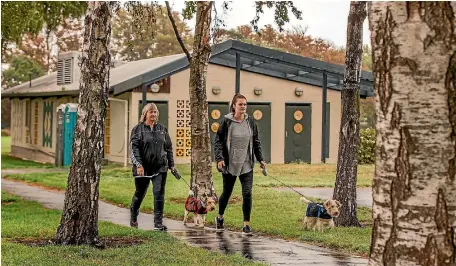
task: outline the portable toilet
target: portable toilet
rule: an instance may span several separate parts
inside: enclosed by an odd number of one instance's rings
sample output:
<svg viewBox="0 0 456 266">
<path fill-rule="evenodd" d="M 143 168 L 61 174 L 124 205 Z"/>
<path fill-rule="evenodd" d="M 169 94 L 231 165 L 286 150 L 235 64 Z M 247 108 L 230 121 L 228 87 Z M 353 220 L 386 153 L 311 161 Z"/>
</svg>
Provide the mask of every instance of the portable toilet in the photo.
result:
<svg viewBox="0 0 456 266">
<path fill-rule="evenodd" d="M 74 131 L 76 124 L 77 112 L 78 104 L 73 103 L 69 103 L 65 105 L 64 122 L 63 145 L 63 166 L 67 166 L 71 164 L 72 160 L 72 149 L 73 143 Z"/>
<path fill-rule="evenodd" d="M 74 131 L 76 123 L 77 113 L 77 109 L 78 105 L 74 103 L 65 103 L 67 104 L 62 104 L 57 107 L 57 132 L 55 164 L 57 166 L 67 166 L 71 164 L 72 160 L 72 147 L 73 143 Z"/>
</svg>

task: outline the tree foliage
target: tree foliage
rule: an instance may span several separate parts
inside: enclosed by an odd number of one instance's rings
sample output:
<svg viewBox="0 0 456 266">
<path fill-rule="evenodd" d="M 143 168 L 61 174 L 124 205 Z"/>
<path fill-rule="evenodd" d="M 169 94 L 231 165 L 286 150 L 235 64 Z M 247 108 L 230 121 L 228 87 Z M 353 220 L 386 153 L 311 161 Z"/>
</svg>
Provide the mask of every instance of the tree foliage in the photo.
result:
<svg viewBox="0 0 456 266">
<path fill-rule="evenodd" d="M 133 14 L 130 10 L 124 9 L 120 9 L 113 23 L 112 47 L 113 55 L 117 55 L 124 60 L 130 61 L 176 54 L 182 52 L 181 48 L 175 37 L 171 23 L 167 17 L 166 8 L 162 6 L 154 6 L 155 19 L 153 25 L 145 21 L 138 21 L 143 27 L 137 27 L 133 22 Z M 185 22 L 180 19 L 178 12 L 173 12 L 173 16 L 179 31 L 187 48 L 190 48 L 193 42 L 193 37 L 190 29 Z"/>
<path fill-rule="evenodd" d="M 2 54 L 6 49 L 9 43 L 13 43 L 17 44 L 21 42 L 23 35 L 27 33 L 33 35 L 38 34 L 44 27 L 48 31 L 53 31 L 60 25 L 65 18 L 72 17 L 76 18 L 84 14 L 87 7 L 87 2 L 81 1 L 60 1 L 52 2 L 54 1 L 27 2 L 1 1 L 1 7 L 2 11 L 1 18 L 2 22 L 1 29 L 1 46 Z"/>
<path fill-rule="evenodd" d="M 17 55 L 12 58 L 9 68 L 2 73 L 2 87 L 9 88 L 20 84 L 24 82 L 29 81 L 30 78 L 34 79 L 44 75 L 45 72 L 42 66 L 36 61 L 26 56 L 22 55 Z"/>
</svg>

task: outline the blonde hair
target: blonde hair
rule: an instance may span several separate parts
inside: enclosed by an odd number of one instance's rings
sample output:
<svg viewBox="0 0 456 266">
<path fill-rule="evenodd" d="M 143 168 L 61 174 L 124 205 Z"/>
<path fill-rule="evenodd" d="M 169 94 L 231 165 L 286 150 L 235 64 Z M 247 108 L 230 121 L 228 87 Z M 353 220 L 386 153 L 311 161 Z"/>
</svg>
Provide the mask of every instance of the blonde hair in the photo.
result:
<svg viewBox="0 0 456 266">
<path fill-rule="evenodd" d="M 141 116 L 139 120 L 139 123 L 144 122 L 146 118 L 146 115 L 149 110 L 156 110 L 157 112 L 157 120 L 159 116 L 159 111 L 157 107 L 154 103 L 148 103 L 143 107 Z"/>
</svg>

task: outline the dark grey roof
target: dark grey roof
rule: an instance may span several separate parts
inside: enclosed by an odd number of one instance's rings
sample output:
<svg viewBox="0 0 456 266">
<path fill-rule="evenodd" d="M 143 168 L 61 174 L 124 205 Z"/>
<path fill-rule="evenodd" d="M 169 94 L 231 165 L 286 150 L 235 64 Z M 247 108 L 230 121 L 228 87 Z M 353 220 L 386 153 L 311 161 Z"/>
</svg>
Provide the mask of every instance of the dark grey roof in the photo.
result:
<svg viewBox="0 0 456 266">
<path fill-rule="evenodd" d="M 228 40 L 212 47 L 212 51 L 210 63 L 233 68 L 236 68 L 236 53 L 239 53 L 241 57 L 241 70 L 293 81 L 318 86 L 322 86 L 322 75 L 325 71 L 328 76 L 328 89 L 341 90 L 344 74 L 344 66 L 333 64 L 280 51 L 246 43 L 235 40 Z M 144 84 L 148 85 L 176 73 L 186 69 L 190 66 L 186 57 L 182 57 L 149 71 L 111 87 L 116 95 L 140 86 Z M 360 95 L 363 97 L 373 96 L 372 72 L 362 71 L 361 76 L 361 86 Z"/>
</svg>

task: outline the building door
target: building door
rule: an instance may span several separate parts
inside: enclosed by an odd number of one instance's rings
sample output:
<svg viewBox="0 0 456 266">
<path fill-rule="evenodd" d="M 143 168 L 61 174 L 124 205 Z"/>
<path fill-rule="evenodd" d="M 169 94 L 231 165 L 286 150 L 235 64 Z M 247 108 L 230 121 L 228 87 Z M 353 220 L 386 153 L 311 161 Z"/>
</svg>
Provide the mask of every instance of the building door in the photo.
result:
<svg viewBox="0 0 456 266">
<path fill-rule="evenodd" d="M 311 163 L 311 104 L 286 104 L 285 109 L 285 150 L 284 159 L 285 163 L 298 162 L 304 162 Z"/>
<path fill-rule="evenodd" d="M 214 144 L 216 133 L 225 115 L 229 113 L 229 103 L 227 102 L 209 102 L 208 105 L 209 128 L 210 133 L 211 147 L 212 161 L 215 161 Z"/>
<path fill-rule="evenodd" d="M 247 111 L 248 115 L 253 117 L 254 120 L 257 125 L 259 137 L 261 143 L 264 160 L 269 163 L 271 160 L 270 156 L 271 152 L 271 105 L 268 103 L 252 103 L 248 102 Z"/>
<path fill-rule="evenodd" d="M 169 117 L 168 110 L 168 102 L 166 101 L 155 101 L 147 100 L 147 103 L 152 103 L 156 104 L 157 108 L 159 112 L 159 117 L 158 122 L 162 124 L 168 129 L 168 121 Z M 138 122 L 141 115 L 143 106 L 142 105 L 142 100 L 139 100 Z"/>
</svg>

